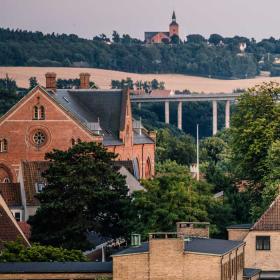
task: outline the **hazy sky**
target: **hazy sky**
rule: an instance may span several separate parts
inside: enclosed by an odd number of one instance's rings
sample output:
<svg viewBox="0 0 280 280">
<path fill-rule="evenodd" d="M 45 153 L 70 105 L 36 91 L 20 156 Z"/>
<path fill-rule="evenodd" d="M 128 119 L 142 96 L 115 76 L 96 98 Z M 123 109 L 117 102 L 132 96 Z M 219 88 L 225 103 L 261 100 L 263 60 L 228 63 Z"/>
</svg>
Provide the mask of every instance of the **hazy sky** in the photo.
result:
<svg viewBox="0 0 280 280">
<path fill-rule="evenodd" d="M 176 12 L 182 38 L 187 34 L 197 33 L 207 36 L 212 33 L 218 33 L 224 36 L 241 35 L 258 39 L 273 36 L 280 39 L 280 0 L 274 0 L 158 0 L 37 0 L 0 0 L 0 26 L 3 27 L 37 30 L 47 33 L 53 32 L 58 33 L 75 33 L 82 37 L 91 38 L 95 35 L 102 33 L 109 35 L 116 29 L 121 34 L 125 33 L 143 39 L 143 31 L 167 31 L 173 8 Z"/>
</svg>

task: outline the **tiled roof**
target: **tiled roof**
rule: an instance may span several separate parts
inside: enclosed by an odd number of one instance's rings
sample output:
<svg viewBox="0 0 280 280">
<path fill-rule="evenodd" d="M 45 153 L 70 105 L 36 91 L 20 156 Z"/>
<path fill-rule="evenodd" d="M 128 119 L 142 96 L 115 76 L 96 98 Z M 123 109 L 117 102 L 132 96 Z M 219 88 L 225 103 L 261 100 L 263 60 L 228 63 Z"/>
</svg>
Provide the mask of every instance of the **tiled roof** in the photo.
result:
<svg viewBox="0 0 280 280">
<path fill-rule="evenodd" d="M 50 162 L 46 161 L 22 161 L 22 170 L 24 186 L 26 198 L 26 202 L 27 206 L 39 206 L 39 202 L 37 198 L 35 197 L 36 193 L 36 183 L 41 182 L 45 182 L 45 180 L 42 176 L 42 173 L 48 169 L 50 164 Z"/>
<path fill-rule="evenodd" d="M 169 35 L 169 32 L 161 31 L 156 31 L 154 32 L 145 32 L 145 40 L 149 40 L 153 38 L 152 37 L 156 36 L 157 34 L 162 33 L 168 37 L 169 37 L 170 33 Z"/>
<path fill-rule="evenodd" d="M 31 235 L 31 229 L 30 225 L 26 222 L 17 222 L 22 231 L 28 240 L 30 239 Z"/>
<path fill-rule="evenodd" d="M 26 238 L 24 234 L 20 228 L 12 214 L 4 200 L 2 196 L 0 194 L 0 247 L 2 247 L 4 242 L 10 241 L 14 241 L 19 238 L 22 242 L 24 244 L 28 246 L 29 246 L 28 240 Z"/>
<path fill-rule="evenodd" d="M 237 225 L 232 225 L 227 227 L 227 229 L 251 229 L 253 225 L 254 224 L 235 224 Z"/>
<path fill-rule="evenodd" d="M 20 184 L 18 183 L 0 183 L 0 193 L 3 197 L 5 201 L 9 207 L 15 207 L 13 206 L 21 207 L 22 205 L 21 195 L 20 188 Z"/>
<path fill-rule="evenodd" d="M 112 262 L 34 262 L 24 263 L 0 263 L 0 274 L 23 273 L 112 273 Z"/>
<path fill-rule="evenodd" d="M 241 245 L 245 243 L 241 241 L 235 241 L 218 239 L 198 238 L 190 238 L 190 240 L 189 241 L 185 241 L 185 245 L 184 250 L 187 254 L 188 252 L 193 253 L 207 254 L 216 255 L 224 255 L 241 246 Z M 135 247 L 131 247 L 120 252 L 114 255 L 125 255 L 130 254 L 147 253 L 149 250 L 149 246 L 148 242 L 145 242 L 140 245 L 142 246 Z"/>
<path fill-rule="evenodd" d="M 255 230 L 259 231 L 274 230 L 280 230 L 280 194 L 265 212 L 253 226 L 252 229 Z"/>
</svg>

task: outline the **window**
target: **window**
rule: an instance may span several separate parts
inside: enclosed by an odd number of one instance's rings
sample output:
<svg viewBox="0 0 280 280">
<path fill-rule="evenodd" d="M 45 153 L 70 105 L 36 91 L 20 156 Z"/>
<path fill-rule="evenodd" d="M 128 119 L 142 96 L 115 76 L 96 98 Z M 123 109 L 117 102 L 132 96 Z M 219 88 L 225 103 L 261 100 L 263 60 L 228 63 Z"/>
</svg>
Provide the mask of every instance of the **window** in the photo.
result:
<svg viewBox="0 0 280 280">
<path fill-rule="evenodd" d="M 45 119 L 45 110 L 44 106 L 41 106 L 40 109 L 40 119 L 43 120 Z"/>
<path fill-rule="evenodd" d="M 256 236 L 256 250 L 270 250 L 270 236 Z"/>
<path fill-rule="evenodd" d="M 33 119 L 36 120 L 44 120 L 45 118 L 45 110 L 44 106 L 39 106 L 41 107 L 35 106 L 34 105 L 33 112 Z"/>
<path fill-rule="evenodd" d="M 37 182 L 35 185 L 36 191 L 37 193 L 41 193 L 45 187 L 45 183 L 41 182 Z"/>
<path fill-rule="evenodd" d="M 42 146 L 46 143 L 47 137 L 45 133 L 41 130 L 39 130 L 35 132 L 33 136 L 33 140 L 35 145 L 38 147 Z"/>
<path fill-rule="evenodd" d="M 6 139 L 2 139 L 1 141 L 0 139 L 0 152 L 3 152 L 1 153 L 6 152 L 7 152 L 8 148 L 8 141 Z"/>
<path fill-rule="evenodd" d="M 78 138 L 77 141 L 78 145 L 79 144 L 82 142 L 80 138 Z"/>
<path fill-rule="evenodd" d="M 10 183 L 10 179 L 7 177 L 3 179 L 3 183 Z"/>
<path fill-rule="evenodd" d="M 76 143 L 75 139 L 72 138 L 71 141 L 72 146 L 74 146 Z"/>
<path fill-rule="evenodd" d="M 18 222 L 22 221 L 22 216 L 21 218 L 22 214 L 21 216 L 21 211 L 12 210 L 12 213 L 16 220 Z"/>
<path fill-rule="evenodd" d="M 38 120 L 39 118 L 39 110 L 37 106 L 34 106 L 33 113 L 33 119 Z"/>
</svg>

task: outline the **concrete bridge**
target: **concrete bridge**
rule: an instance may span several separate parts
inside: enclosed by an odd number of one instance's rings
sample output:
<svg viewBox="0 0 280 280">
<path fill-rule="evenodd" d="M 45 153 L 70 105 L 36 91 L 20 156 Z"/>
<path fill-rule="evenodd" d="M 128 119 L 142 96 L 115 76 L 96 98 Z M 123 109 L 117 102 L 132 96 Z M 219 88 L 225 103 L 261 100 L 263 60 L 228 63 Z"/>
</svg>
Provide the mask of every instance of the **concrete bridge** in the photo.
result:
<svg viewBox="0 0 280 280">
<path fill-rule="evenodd" d="M 176 94 L 164 95 L 160 96 L 160 95 L 147 94 L 135 95 L 131 95 L 131 103 L 137 103 L 140 109 L 142 103 L 161 103 L 159 102 L 165 103 L 165 123 L 169 124 L 170 120 L 169 113 L 169 106 L 170 102 L 177 102 L 177 116 L 178 120 L 177 124 L 179 129 L 182 129 L 182 110 L 183 102 L 212 102 L 213 114 L 213 135 L 217 134 L 218 128 L 218 114 L 217 105 L 220 100 L 226 102 L 225 111 L 225 127 L 228 128 L 230 127 L 230 106 L 232 102 L 236 102 L 236 100 L 240 97 L 242 93 L 220 93 L 206 94 L 203 93 L 199 94 Z"/>
</svg>

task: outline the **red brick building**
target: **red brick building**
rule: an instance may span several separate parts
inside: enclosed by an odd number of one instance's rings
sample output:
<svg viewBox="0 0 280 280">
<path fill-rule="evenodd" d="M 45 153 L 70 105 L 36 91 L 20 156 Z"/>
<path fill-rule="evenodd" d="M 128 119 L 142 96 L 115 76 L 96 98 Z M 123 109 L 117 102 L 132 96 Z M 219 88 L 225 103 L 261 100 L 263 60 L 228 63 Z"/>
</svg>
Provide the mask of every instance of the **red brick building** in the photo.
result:
<svg viewBox="0 0 280 280">
<path fill-rule="evenodd" d="M 38 86 L 33 89 L 0 119 L 0 183 L 18 182 L 20 166 L 22 161 L 40 161 L 44 160 L 46 152 L 56 149 L 64 150 L 81 141 L 90 141 L 99 142 L 110 151 L 118 154 L 118 160 L 125 161 L 129 160 L 133 162 L 136 177 L 143 178 L 149 178 L 154 175 L 155 141 L 155 135 L 146 131 L 139 122 L 133 120 L 131 110 L 129 91 L 113 90 L 94 90 L 89 88 L 89 74 L 84 73 L 80 75 L 81 89 L 62 90 L 56 89 L 56 73 L 46 73 L 46 88 Z"/>
<path fill-rule="evenodd" d="M 166 31 L 146 32 L 145 33 L 145 42 L 148 43 L 169 43 L 174 35 L 179 37 L 179 25 L 176 21 L 176 16 L 174 10 L 172 16 L 172 21 L 169 26 L 169 31 L 165 32 Z"/>
</svg>

